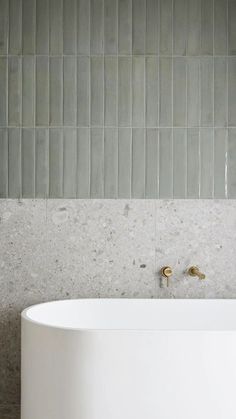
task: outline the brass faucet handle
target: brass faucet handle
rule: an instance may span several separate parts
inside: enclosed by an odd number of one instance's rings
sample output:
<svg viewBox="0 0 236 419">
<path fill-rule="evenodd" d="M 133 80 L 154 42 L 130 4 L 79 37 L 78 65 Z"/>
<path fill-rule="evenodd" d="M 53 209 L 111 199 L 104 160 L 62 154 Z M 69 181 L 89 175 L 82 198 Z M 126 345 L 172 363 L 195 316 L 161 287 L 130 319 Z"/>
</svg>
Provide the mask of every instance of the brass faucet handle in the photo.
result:
<svg viewBox="0 0 236 419">
<path fill-rule="evenodd" d="M 166 266 L 162 268 L 161 271 L 161 275 L 166 278 L 167 278 L 167 287 L 169 287 L 169 278 L 172 276 L 173 272 L 171 267 L 167 266 Z"/>
<path fill-rule="evenodd" d="M 206 278 L 206 275 L 204 273 L 200 272 L 199 268 L 196 266 L 191 266 L 188 270 L 188 274 L 191 276 L 198 276 L 198 278 L 202 280 Z"/>
</svg>

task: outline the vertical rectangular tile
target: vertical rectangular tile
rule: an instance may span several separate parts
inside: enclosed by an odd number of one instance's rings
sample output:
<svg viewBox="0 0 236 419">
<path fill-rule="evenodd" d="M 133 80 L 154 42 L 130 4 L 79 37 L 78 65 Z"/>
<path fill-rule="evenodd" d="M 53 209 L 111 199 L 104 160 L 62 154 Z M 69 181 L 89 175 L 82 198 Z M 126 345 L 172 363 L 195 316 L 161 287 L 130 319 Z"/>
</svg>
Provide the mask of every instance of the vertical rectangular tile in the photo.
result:
<svg viewBox="0 0 236 419">
<path fill-rule="evenodd" d="M 47 128 L 36 128 L 35 133 L 35 198 L 47 198 L 49 189 L 49 133 Z"/>
<path fill-rule="evenodd" d="M 104 13 L 103 15 L 104 9 L 104 0 L 91 0 L 90 3 L 91 10 L 90 17 L 91 21 L 90 28 L 90 37 L 91 35 L 90 50 L 91 54 L 102 54 L 104 50 L 104 45 L 103 47 L 104 39 Z"/>
<path fill-rule="evenodd" d="M 50 125 L 58 126 L 56 125 L 62 125 L 63 117 L 63 61 L 62 57 L 50 57 L 50 84 L 49 82 L 50 90 L 50 116 L 49 121 Z"/>
<path fill-rule="evenodd" d="M 146 28 L 146 54 L 158 54 L 159 34 L 158 32 L 159 28 L 159 1 L 161 0 L 146 0 L 146 23 L 147 21 Z"/>
<path fill-rule="evenodd" d="M 236 126 L 236 57 L 229 57 L 228 60 L 228 125 L 231 126 Z"/>
<path fill-rule="evenodd" d="M 0 0 L 0 11 L 1 9 L 0 18 L 0 54 L 3 55 L 3 54 L 7 54 L 8 44 L 8 36 L 9 30 L 8 32 L 9 24 L 9 0 Z"/>
<path fill-rule="evenodd" d="M 7 58 L 3 57 L 0 57 L 0 126 L 6 126 L 7 124 Z"/>
<path fill-rule="evenodd" d="M 173 51 L 174 55 L 186 55 L 187 40 L 188 24 L 187 26 L 188 8 L 188 4 L 187 0 L 176 0 L 174 1 L 173 20 Z"/>
<path fill-rule="evenodd" d="M 119 54 L 131 54 L 132 50 L 132 0 L 118 0 L 118 48 Z"/>
<path fill-rule="evenodd" d="M 22 13 L 22 44 L 23 54 L 35 54 L 36 29 L 36 0 L 23 0 L 23 5 L 22 3 L 23 8 Z"/>
<path fill-rule="evenodd" d="M 226 166 L 227 162 L 226 158 L 227 146 L 227 128 L 216 128 L 214 134 L 214 190 L 214 198 L 227 198 L 226 193 Z"/>
<path fill-rule="evenodd" d="M 22 0 L 9 0 L 9 54 L 13 54 L 17 55 L 22 53 Z"/>
<path fill-rule="evenodd" d="M 159 148 L 158 133 L 158 129 L 147 129 L 146 132 L 146 176 L 145 193 L 145 197 L 154 199 L 158 197 L 158 193 L 159 179 L 158 180 L 159 172 Z"/>
<path fill-rule="evenodd" d="M 63 0 L 50 0 L 50 35 L 49 33 L 50 39 L 50 54 L 53 55 L 58 55 L 63 53 Z"/>
<path fill-rule="evenodd" d="M 8 142 L 7 129 L 5 128 L 0 128 L 0 198 L 7 198 L 8 196 Z"/>
<path fill-rule="evenodd" d="M 79 128 L 77 131 L 77 197 L 82 199 L 90 198 L 90 128 Z"/>
<path fill-rule="evenodd" d="M 146 88 L 145 86 L 146 94 L 146 127 L 158 127 L 158 110 L 159 106 L 158 93 L 158 82 L 159 78 L 158 71 L 158 57 L 146 57 L 146 67 L 145 71 L 146 77 Z"/>
<path fill-rule="evenodd" d="M 141 128 L 134 128 L 132 131 L 132 198 L 145 198 L 145 130 Z"/>
<path fill-rule="evenodd" d="M 186 126 L 187 120 L 187 105 L 186 101 L 187 97 L 186 86 L 187 88 L 186 79 L 186 60 L 183 56 L 183 58 L 174 58 L 173 61 L 173 125 L 180 127 Z"/>
<path fill-rule="evenodd" d="M 235 26 L 236 18 L 236 4 L 235 0 L 228 0 L 228 54 L 231 55 L 236 55 L 236 24 Z"/>
<path fill-rule="evenodd" d="M 172 31 L 173 23 L 172 25 L 173 13 L 173 0 L 160 0 L 160 55 L 172 55 L 173 43 L 172 37 L 173 37 Z"/>
<path fill-rule="evenodd" d="M 21 132 L 20 128 L 10 128 L 8 131 L 8 198 L 21 198 Z"/>
<path fill-rule="evenodd" d="M 132 105 L 133 103 L 132 112 L 132 127 L 140 127 L 144 126 L 145 116 L 145 57 L 133 56 L 132 65 Z"/>
<path fill-rule="evenodd" d="M 77 134 L 75 128 L 64 128 L 63 133 L 63 198 L 76 198 L 77 190 Z"/>
<path fill-rule="evenodd" d="M 32 128 L 23 128 L 22 131 L 22 146 L 21 150 L 22 156 L 22 198 L 33 198 L 35 194 L 35 130 Z"/>
<path fill-rule="evenodd" d="M 91 131 L 91 173 L 90 190 L 91 198 L 104 198 L 104 130 L 101 128 L 92 128 Z"/>
<path fill-rule="evenodd" d="M 201 0 L 201 54 L 204 55 L 213 55 L 213 1 L 215 0 Z"/>
<path fill-rule="evenodd" d="M 89 57 L 82 56 L 77 58 L 77 124 L 80 126 L 88 126 L 90 122 L 90 61 Z"/>
<path fill-rule="evenodd" d="M 177 128 L 179 129 L 174 129 L 173 134 L 173 197 L 179 199 L 186 198 L 187 186 L 187 129 Z"/>
<path fill-rule="evenodd" d="M 213 198 L 213 187 L 214 165 L 214 153 L 213 132 L 213 128 L 204 128 L 200 130 L 200 198 Z"/>
<path fill-rule="evenodd" d="M 91 125 L 99 126 L 103 125 L 104 121 L 104 62 L 103 57 L 92 57 L 91 60 Z"/>
<path fill-rule="evenodd" d="M 118 41 L 118 26 L 117 28 L 118 22 L 118 0 L 104 0 L 104 53 L 107 54 L 115 54 L 117 53 Z"/>
<path fill-rule="evenodd" d="M 63 81 L 63 117 L 64 125 L 76 125 L 77 113 L 77 108 L 76 104 L 77 100 L 76 95 L 76 57 L 69 57 L 64 56 L 63 76 L 64 80 Z"/>
<path fill-rule="evenodd" d="M 133 50 L 133 54 L 144 54 L 145 52 L 145 45 L 146 23 L 146 0 L 136 0 L 132 2 L 132 34 Z"/>
<path fill-rule="evenodd" d="M 192 57 L 194 58 L 187 58 L 187 123 L 189 127 L 199 126 L 200 122 L 200 62 L 199 58 Z"/>
<path fill-rule="evenodd" d="M 229 129 L 228 134 L 228 144 L 227 157 L 228 155 L 227 162 L 227 184 L 228 198 L 231 199 L 235 199 L 236 197 L 236 129 L 231 128 L 233 129 Z"/>
<path fill-rule="evenodd" d="M 187 46 L 187 54 L 190 55 L 198 55 L 200 54 L 201 44 L 201 1 L 199 0 L 188 0 L 188 23 Z"/>
<path fill-rule="evenodd" d="M 64 5 L 63 10 L 63 50 L 65 55 L 75 54 L 77 49 L 76 44 L 77 37 L 76 28 L 76 15 L 77 11 L 76 6 L 76 0 L 67 0 L 62 4 Z"/>
<path fill-rule="evenodd" d="M 78 0 L 77 3 L 77 52 L 78 54 L 82 54 L 89 55 L 90 51 L 90 1 L 86 0 Z"/>
<path fill-rule="evenodd" d="M 34 126 L 35 116 L 35 56 L 23 56 L 22 59 L 22 125 L 25 126 L 30 127 Z"/>
<path fill-rule="evenodd" d="M 36 53 L 39 54 L 47 55 L 49 52 L 49 0 L 37 0 L 36 7 Z"/>
<path fill-rule="evenodd" d="M 106 56 L 105 59 L 105 78 L 104 76 L 105 84 L 105 101 L 104 99 L 105 125 L 108 126 L 117 126 L 118 104 L 118 94 L 117 90 L 118 80 L 118 64 L 117 57 L 110 57 Z"/>
<path fill-rule="evenodd" d="M 8 58 L 8 124 L 15 126 L 21 124 L 21 111 L 22 91 L 22 87 L 21 83 L 22 79 L 22 62 L 21 57 L 12 56 Z"/>
<path fill-rule="evenodd" d="M 166 128 L 168 129 L 160 129 L 159 132 L 159 198 L 164 199 L 173 197 L 173 146 L 172 129 Z"/>
<path fill-rule="evenodd" d="M 215 57 L 214 62 L 214 125 L 222 127 L 227 125 L 227 112 L 228 108 L 227 99 L 227 57 Z"/>
<path fill-rule="evenodd" d="M 200 167 L 199 150 L 200 150 L 199 143 L 199 129 L 195 128 L 187 129 L 187 198 L 199 198 L 200 180 L 199 172 Z"/>
<path fill-rule="evenodd" d="M 46 126 L 49 122 L 49 58 L 45 56 L 37 56 L 36 59 L 36 125 Z"/>
<path fill-rule="evenodd" d="M 215 0 L 214 5 L 214 54 L 219 55 L 227 55 L 227 1 L 223 0 Z"/>
<path fill-rule="evenodd" d="M 104 139 L 104 197 L 111 199 L 117 198 L 118 190 L 118 133 L 117 128 L 105 128 Z"/>
<path fill-rule="evenodd" d="M 159 98 L 160 102 L 159 107 L 159 114 L 160 126 L 167 127 L 172 125 L 172 118 L 173 120 L 172 111 L 172 58 L 160 58 L 159 62 L 160 80 L 159 84 L 160 88 Z"/>
<path fill-rule="evenodd" d="M 51 128 L 49 131 L 49 198 L 63 198 L 63 138 L 62 129 L 58 128 Z"/>
<path fill-rule="evenodd" d="M 131 155 L 132 147 L 132 132 L 131 128 L 119 128 L 118 133 L 118 196 L 120 199 L 125 198 L 131 198 L 131 171 L 132 153 Z"/>
<path fill-rule="evenodd" d="M 131 88 L 132 76 L 131 77 L 132 71 L 132 61 L 131 57 L 119 57 L 118 60 L 118 122 L 119 126 L 131 126 L 131 92 L 132 92 Z"/>
</svg>

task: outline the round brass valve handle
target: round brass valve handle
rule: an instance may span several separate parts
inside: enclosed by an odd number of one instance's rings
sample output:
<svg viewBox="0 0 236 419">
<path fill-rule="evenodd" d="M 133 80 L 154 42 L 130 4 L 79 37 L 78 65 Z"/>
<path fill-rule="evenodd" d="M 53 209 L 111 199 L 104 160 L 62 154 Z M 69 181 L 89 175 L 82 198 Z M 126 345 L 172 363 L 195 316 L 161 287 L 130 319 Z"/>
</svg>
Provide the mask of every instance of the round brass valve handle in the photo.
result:
<svg viewBox="0 0 236 419">
<path fill-rule="evenodd" d="M 173 272 L 171 268 L 172 267 L 166 266 L 162 268 L 161 271 L 162 276 L 166 276 L 164 277 L 169 278 L 171 275 L 172 277 Z"/>
</svg>

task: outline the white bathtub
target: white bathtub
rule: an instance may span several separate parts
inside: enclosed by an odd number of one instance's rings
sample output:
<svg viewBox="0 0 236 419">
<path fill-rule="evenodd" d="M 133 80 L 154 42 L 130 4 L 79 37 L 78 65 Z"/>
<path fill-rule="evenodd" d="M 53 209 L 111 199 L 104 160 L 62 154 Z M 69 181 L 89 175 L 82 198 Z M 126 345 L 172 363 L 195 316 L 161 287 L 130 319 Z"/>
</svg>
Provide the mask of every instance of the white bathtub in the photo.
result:
<svg viewBox="0 0 236 419">
<path fill-rule="evenodd" d="M 52 302 L 34 306 L 23 311 L 22 318 L 22 419 L 236 419 L 236 300 L 142 300 L 88 299 Z"/>
</svg>

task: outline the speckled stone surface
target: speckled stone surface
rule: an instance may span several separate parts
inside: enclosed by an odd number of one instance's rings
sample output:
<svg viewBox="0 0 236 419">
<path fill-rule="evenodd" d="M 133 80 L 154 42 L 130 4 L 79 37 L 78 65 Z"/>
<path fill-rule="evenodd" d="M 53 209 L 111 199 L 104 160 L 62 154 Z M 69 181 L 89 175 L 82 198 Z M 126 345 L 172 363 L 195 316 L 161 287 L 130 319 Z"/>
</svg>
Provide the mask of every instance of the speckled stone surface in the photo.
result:
<svg viewBox="0 0 236 419">
<path fill-rule="evenodd" d="M 0 302 L 0 419 L 19 419 L 20 337 L 20 311 L 27 306 L 35 303 L 53 299 L 86 297 L 159 298 L 236 298 L 236 200 L 129 200 L 0 200 Z M 174 273 L 169 289 L 160 279 L 159 270 L 164 265 L 172 265 Z M 186 269 L 191 265 L 197 265 L 207 274 L 207 279 L 203 281 L 187 276 Z"/>
</svg>

